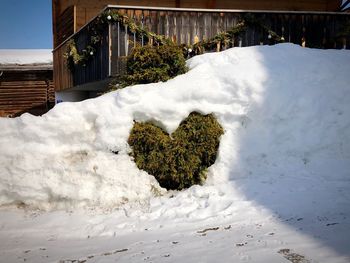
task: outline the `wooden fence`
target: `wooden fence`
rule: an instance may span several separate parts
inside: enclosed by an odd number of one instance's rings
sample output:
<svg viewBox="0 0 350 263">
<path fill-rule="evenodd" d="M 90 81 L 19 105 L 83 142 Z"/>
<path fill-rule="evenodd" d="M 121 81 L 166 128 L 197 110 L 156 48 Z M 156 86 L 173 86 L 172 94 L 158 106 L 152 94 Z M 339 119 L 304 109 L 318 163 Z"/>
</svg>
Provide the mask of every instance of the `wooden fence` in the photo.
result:
<svg viewBox="0 0 350 263">
<path fill-rule="evenodd" d="M 198 41 L 211 38 L 218 33 L 228 30 L 238 24 L 245 15 L 250 14 L 266 26 L 289 42 L 313 48 L 332 48 L 341 49 L 350 47 L 350 37 L 339 37 L 342 27 L 350 21 L 350 13 L 284 12 L 218 10 L 178 9 L 125 7 L 121 6 L 109 6 L 108 9 L 116 9 L 118 12 L 134 19 L 139 26 L 170 38 L 176 43 L 190 45 Z M 62 55 L 56 56 L 55 54 L 62 54 L 65 47 L 65 43 L 54 50 L 54 78 L 56 90 L 61 90 L 90 82 L 99 81 L 118 74 L 123 74 L 125 67 L 124 59 L 130 52 L 136 41 L 142 45 L 146 45 L 145 39 L 136 39 L 135 35 L 125 26 L 118 23 L 106 27 L 94 57 L 84 66 L 76 66 L 73 74 L 64 69 L 65 59 Z M 267 33 L 259 27 L 250 27 L 230 46 L 248 46 L 266 44 L 273 44 Z M 75 38 L 79 52 L 90 42 L 90 23 L 76 34 L 71 37 Z M 62 76 L 62 74 L 72 74 L 71 76 Z"/>
</svg>

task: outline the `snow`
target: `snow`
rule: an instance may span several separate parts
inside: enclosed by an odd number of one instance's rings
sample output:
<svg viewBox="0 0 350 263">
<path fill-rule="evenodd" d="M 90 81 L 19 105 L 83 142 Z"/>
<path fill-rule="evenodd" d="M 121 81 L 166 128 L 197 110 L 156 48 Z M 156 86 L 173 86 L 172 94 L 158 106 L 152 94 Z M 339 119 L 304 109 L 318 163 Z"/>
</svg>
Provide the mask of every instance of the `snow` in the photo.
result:
<svg viewBox="0 0 350 263">
<path fill-rule="evenodd" d="M 8 65 L 19 64 L 17 65 L 36 64 L 52 64 L 53 59 L 52 56 L 52 50 L 48 49 L 0 49 L 0 64 Z"/>
<path fill-rule="evenodd" d="M 298 255 L 305 258 L 301 262 L 350 262 L 350 230 L 350 87 L 350 52 L 346 50 L 320 50 L 303 48 L 290 44 L 229 49 L 220 53 L 209 53 L 188 60 L 189 72 L 165 83 L 133 86 L 93 99 L 77 103 L 61 103 L 41 118 L 26 114 L 14 119 L 0 119 L 0 201 L 1 207 L 0 232 L 0 258 L 6 262 L 70 262 L 76 260 L 91 262 L 217 262 L 218 258 L 224 262 L 287 262 Z M 171 133 L 191 111 L 214 113 L 226 131 L 221 140 L 218 157 L 215 164 L 209 168 L 207 183 L 179 192 L 162 190 L 153 177 L 137 168 L 129 155 L 130 149 L 126 141 L 134 121 L 153 121 Z"/>
</svg>

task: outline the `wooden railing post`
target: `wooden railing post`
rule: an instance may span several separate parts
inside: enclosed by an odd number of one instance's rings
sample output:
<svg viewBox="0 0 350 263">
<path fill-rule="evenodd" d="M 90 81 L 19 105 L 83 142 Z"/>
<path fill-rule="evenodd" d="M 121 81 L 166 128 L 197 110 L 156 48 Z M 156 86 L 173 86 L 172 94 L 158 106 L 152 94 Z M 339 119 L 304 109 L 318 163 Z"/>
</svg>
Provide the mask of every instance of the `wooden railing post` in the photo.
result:
<svg viewBox="0 0 350 263">
<path fill-rule="evenodd" d="M 120 37 L 120 24 L 118 21 L 117 26 L 117 55 L 119 59 L 120 56 L 120 42 L 121 44 Z"/>
<path fill-rule="evenodd" d="M 129 55 L 128 54 L 129 42 L 128 27 L 126 24 L 124 29 L 125 31 L 125 40 L 124 38 L 125 44 L 125 56 Z"/>
<path fill-rule="evenodd" d="M 141 21 L 141 29 L 144 29 L 144 16 L 142 12 Z M 144 46 L 144 36 L 142 33 L 141 40 L 141 46 Z"/>
<path fill-rule="evenodd" d="M 108 75 L 111 76 L 112 74 L 112 26 L 110 23 L 108 26 L 108 56 L 109 60 L 107 61 L 109 61 L 108 68 Z"/>
</svg>

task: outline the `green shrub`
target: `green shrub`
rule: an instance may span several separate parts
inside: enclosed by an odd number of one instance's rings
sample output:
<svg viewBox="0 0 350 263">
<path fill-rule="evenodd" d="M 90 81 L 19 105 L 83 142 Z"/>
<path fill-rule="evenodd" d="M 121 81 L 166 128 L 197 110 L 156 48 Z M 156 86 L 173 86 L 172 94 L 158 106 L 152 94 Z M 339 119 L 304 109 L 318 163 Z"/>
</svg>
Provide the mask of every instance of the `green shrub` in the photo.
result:
<svg viewBox="0 0 350 263">
<path fill-rule="evenodd" d="M 160 128 L 149 122 L 143 123 L 135 123 L 131 131 L 128 142 L 132 149 L 132 155 L 138 168 L 143 170 L 155 176 L 161 186 L 168 189 L 180 189 L 187 188 L 195 184 L 200 184 L 204 182 L 206 178 L 206 169 L 215 162 L 220 141 L 220 137 L 223 133 L 223 129 L 212 114 L 204 115 L 193 111 L 180 125 L 176 131 L 171 136 Z"/>
<path fill-rule="evenodd" d="M 161 81 L 166 81 L 178 75 L 186 72 L 187 70 L 186 64 L 182 49 L 180 46 L 172 45 L 168 45 L 154 46 L 148 45 L 143 47 L 139 46 L 135 47 L 127 58 L 127 66 L 126 75 L 122 77 L 120 86 L 123 87 L 131 85 L 153 83 Z"/>
</svg>

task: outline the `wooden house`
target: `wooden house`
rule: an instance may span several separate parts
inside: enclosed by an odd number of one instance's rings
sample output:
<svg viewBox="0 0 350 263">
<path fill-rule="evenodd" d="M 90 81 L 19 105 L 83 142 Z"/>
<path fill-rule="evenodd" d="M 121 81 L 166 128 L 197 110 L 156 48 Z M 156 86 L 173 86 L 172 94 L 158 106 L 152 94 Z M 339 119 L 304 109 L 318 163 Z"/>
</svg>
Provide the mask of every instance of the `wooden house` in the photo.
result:
<svg viewBox="0 0 350 263">
<path fill-rule="evenodd" d="M 42 115 L 55 105 L 55 94 L 53 84 L 53 73 L 52 58 L 50 63 L 0 63 L 0 117 L 15 117 L 20 115 L 23 113 L 28 112 L 34 115 Z M 0 53 L 1 57 L 8 51 Z"/>
<path fill-rule="evenodd" d="M 342 4 L 342 0 L 297 0 L 293 1 L 281 0 L 247 0 L 243 1 L 233 0 L 142 0 L 138 1 L 132 0 L 53 0 L 54 76 L 56 94 L 59 99 L 79 100 L 93 96 L 106 89 L 109 78 L 121 73 L 123 67 L 122 58 L 128 55 L 136 39 L 127 27 L 117 24 L 106 25 L 100 36 L 98 44 L 90 60 L 84 66 L 76 65 L 73 70 L 68 68 L 65 55 L 71 39 L 75 41 L 78 52 L 85 50 L 91 39 L 91 31 L 100 14 L 108 10 L 115 10 L 130 17 L 139 25 L 153 32 L 167 36 L 182 44 L 192 44 L 195 40 L 207 39 L 236 25 L 241 17 L 249 13 L 265 21 L 270 28 L 282 36 L 286 41 L 307 46 L 311 43 L 315 46 L 322 48 L 349 48 L 350 39 L 335 40 L 342 24 L 349 20 L 349 14 L 339 12 Z M 240 40 L 239 46 L 266 44 L 267 36 L 253 29 L 247 31 Z"/>
</svg>

